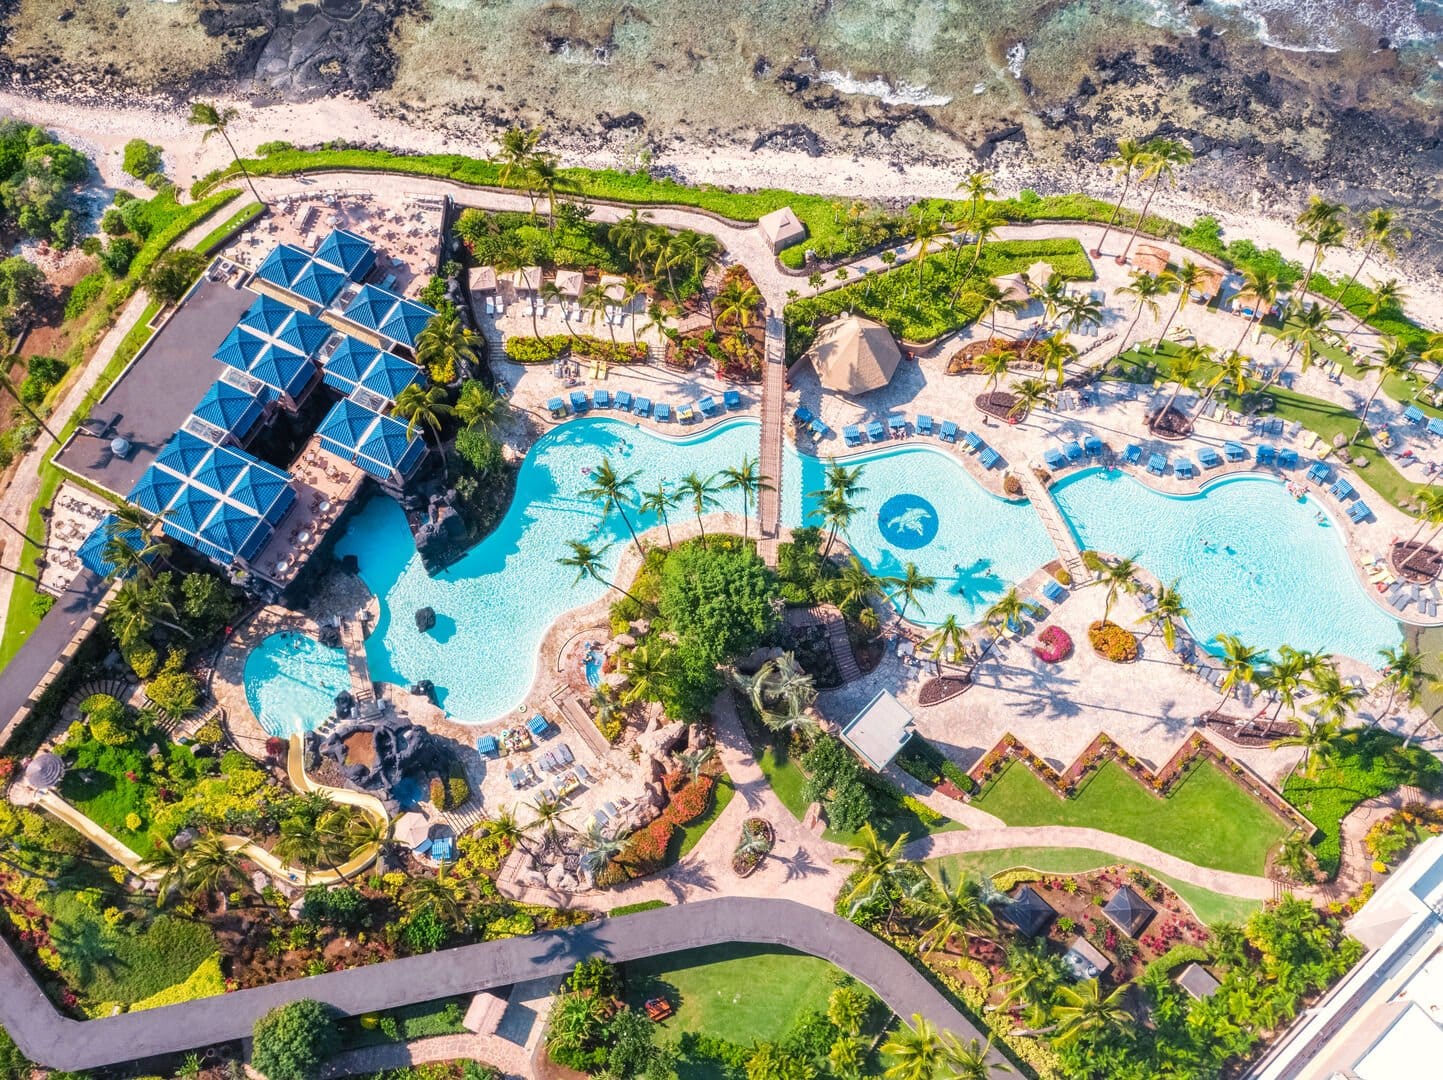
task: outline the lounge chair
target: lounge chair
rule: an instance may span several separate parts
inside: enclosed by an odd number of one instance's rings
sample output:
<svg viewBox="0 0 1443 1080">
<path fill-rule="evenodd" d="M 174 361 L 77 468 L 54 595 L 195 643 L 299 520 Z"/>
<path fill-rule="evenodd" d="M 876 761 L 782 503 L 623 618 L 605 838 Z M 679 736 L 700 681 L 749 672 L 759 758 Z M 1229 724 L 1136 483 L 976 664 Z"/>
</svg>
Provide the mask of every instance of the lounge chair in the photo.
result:
<svg viewBox="0 0 1443 1080">
<path fill-rule="evenodd" d="M 933 432 L 933 420 L 931 416 L 924 414 L 919 414 L 916 421 L 916 430 L 919 435 L 931 435 Z"/>
<path fill-rule="evenodd" d="M 495 756 L 498 750 L 498 743 L 496 738 L 491 735 L 482 735 L 476 741 L 476 748 L 479 753 L 484 756 Z"/>
<path fill-rule="evenodd" d="M 814 418 L 810 423 L 809 427 L 814 439 L 819 441 L 829 437 L 833 434 L 831 429 L 819 418 Z"/>
<path fill-rule="evenodd" d="M 603 409 L 609 409 L 611 405 L 611 395 L 609 391 L 604 389 L 597 389 L 593 394 L 593 402 L 596 408 Z"/>
<path fill-rule="evenodd" d="M 1427 422 L 1426 429 L 1431 434 L 1439 436 L 1443 436 L 1443 421 L 1438 418 L 1430 418 Z"/>
<path fill-rule="evenodd" d="M 907 422 L 905 416 L 901 414 L 890 414 L 887 420 L 887 425 L 890 433 L 895 437 L 899 437 L 905 435 Z"/>
<path fill-rule="evenodd" d="M 554 397 L 547 402 L 547 408 L 553 418 L 559 418 L 566 414 L 566 405 L 563 399 L 559 397 Z"/>
<path fill-rule="evenodd" d="M 1277 459 L 1277 464 L 1280 469 L 1289 469 L 1296 468 L 1299 462 L 1299 456 L 1296 450 L 1292 448 L 1283 448 L 1278 452 Z"/>
<path fill-rule="evenodd" d="M 574 412 L 581 413 L 587 411 L 589 404 L 589 400 L 585 391 L 572 391 L 569 396 L 570 403 Z"/>
<path fill-rule="evenodd" d="M 1230 440 L 1224 443 L 1224 451 L 1227 461 L 1232 462 L 1236 462 L 1245 460 L 1247 456 L 1247 451 L 1241 444 Z"/>
<path fill-rule="evenodd" d="M 544 737 L 551 728 L 551 723 L 543 714 L 537 713 L 527 723 L 527 727 L 533 736 L 539 739 Z"/>
<path fill-rule="evenodd" d="M 632 408 L 633 414 L 639 417 L 646 417 L 651 414 L 652 404 L 649 398 L 638 395 L 635 399 Z"/>
<path fill-rule="evenodd" d="M 1195 476 L 1196 469 L 1191 460 L 1185 457 L 1180 457 L 1174 464 L 1174 470 L 1175 476 L 1179 479 L 1191 479 Z"/>
<path fill-rule="evenodd" d="M 1103 450 L 1103 444 L 1100 438 L 1095 435 L 1087 435 L 1083 442 L 1083 449 L 1088 456 L 1097 456 L 1101 454 Z"/>
<path fill-rule="evenodd" d="M 1332 474 L 1331 466 L 1321 461 L 1317 461 L 1312 464 L 1307 471 L 1306 476 L 1309 481 L 1313 481 L 1319 483 L 1326 483 L 1330 478 Z"/>
<path fill-rule="evenodd" d="M 1066 467 L 1067 461 L 1065 457 L 1061 451 L 1055 448 L 1048 448 L 1044 454 L 1044 460 L 1049 469 L 1058 470 Z"/>
<path fill-rule="evenodd" d="M 883 423 L 879 420 L 874 420 L 867 424 L 866 432 L 869 440 L 873 442 L 882 442 L 886 437 L 886 429 Z"/>
<path fill-rule="evenodd" d="M 742 408 L 742 398 L 740 392 L 735 390 L 726 390 L 723 395 L 723 404 L 727 410 L 736 410 Z"/>
<path fill-rule="evenodd" d="M 662 422 L 670 421 L 672 415 L 672 411 L 670 405 L 664 402 L 657 402 L 653 408 L 653 415 L 656 420 Z"/>
<path fill-rule="evenodd" d="M 979 450 L 983 444 L 983 440 L 974 432 L 969 430 L 963 433 L 963 441 L 969 450 L 975 452 Z"/>
<path fill-rule="evenodd" d="M 708 395 L 700 399 L 696 404 L 696 408 L 702 416 L 711 416 L 712 414 L 721 410 L 714 398 Z"/>
<path fill-rule="evenodd" d="M 846 446 L 857 446 L 861 444 L 863 440 L 862 434 L 856 425 L 845 425 L 843 433 Z"/>
<path fill-rule="evenodd" d="M 1065 588 L 1056 580 L 1049 578 L 1042 590 L 1043 597 L 1055 604 L 1062 602 L 1066 597 L 1067 593 Z"/>
<path fill-rule="evenodd" d="M 941 422 L 940 433 L 940 437 L 944 442 L 955 443 L 957 438 L 958 428 L 956 424 L 948 419 Z"/>
<path fill-rule="evenodd" d="M 1084 455 L 1083 449 L 1080 443 L 1074 440 L 1064 445 L 1063 450 L 1066 457 L 1069 462 L 1076 462 L 1081 460 Z"/>
<path fill-rule="evenodd" d="M 1148 461 L 1147 470 L 1155 475 L 1162 476 L 1165 472 L 1167 468 L 1167 458 L 1163 455 L 1159 453 L 1153 453 Z"/>
<path fill-rule="evenodd" d="M 1217 451 L 1210 447 L 1203 447 L 1198 450 L 1197 455 L 1198 461 L 1203 468 L 1208 469 L 1217 468 L 1222 464 L 1222 460 Z"/>
<path fill-rule="evenodd" d="M 995 449 L 988 446 L 984 446 L 979 455 L 979 461 L 985 469 L 991 469 L 1001 461 L 1001 455 Z"/>
<path fill-rule="evenodd" d="M 1350 519 L 1355 523 L 1361 523 L 1372 515 L 1371 509 L 1364 501 L 1359 500 L 1350 507 L 1347 512 Z"/>
<path fill-rule="evenodd" d="M 1256 462 L 1260 465 L 1271 463 L 1277 458 L 1277 450 L 1271 443 L 1260 443 L 1257 448 L 1255 456 Z"/>
<path fill-rule="evenodd" d="M 1303 426 L 1301 421 L 1295 421 L 1288 427 L 1285 438 L 1289 441 L 1295 439 Z"/>
<path fill-rule="evenodd" d="M 1130 443 L 1126 446 L 1123 457 L 1126 463 L 1132 465 L 1136 465 L 1140 463 L 1143 451 L 1139 445 Z"/>
<path fill-rule="evenodd" d="M 630 411 L 633 405 L 633 397 L 631 393 L 623 390 L 624 391 L 617 391 L 614 395 L 614 407 L 619 410 L 624 411 Z"/>
<path fill-rule="evenodd" d="M 1416 425 L 1425 423 L 1426 415 L 1415 405 L 1409 404 L 1404 410 L 1404 417 L 1411 423 Z"/>
<path fill-rule="evenodd" d="M 815 416 L 806 406 L 798 406 L 793 415 L 793 418 L 796 423 L 805 425 L 811 423 Z"/>
<path fill-rule="evenodd" d="M 1353 496 L 1355 492 L 1351 485 L 1345 478 L 1340 477 L 1332 485 L 1329 489 L 1330 494 L 1341 501 L 1345 500 Z"/>
</svg>

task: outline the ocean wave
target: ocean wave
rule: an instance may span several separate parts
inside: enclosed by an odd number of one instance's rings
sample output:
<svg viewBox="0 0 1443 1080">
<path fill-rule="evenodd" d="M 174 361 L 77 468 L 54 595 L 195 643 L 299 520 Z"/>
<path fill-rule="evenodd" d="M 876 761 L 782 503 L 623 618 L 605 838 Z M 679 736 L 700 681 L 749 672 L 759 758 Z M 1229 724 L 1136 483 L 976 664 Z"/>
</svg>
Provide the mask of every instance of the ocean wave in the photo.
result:
<svg viewBox="0 0 1443 1080">
<path fill-rule="evenodd" d="M 1394 44 L 1438 40 L 1439 27 L 1430 28 L 1419 15 L 1422 5 L 1411 0 L 1354 0 L 1350 3 L 1337 0 L 1210 0 L 1216 6 L 1236 11 L 1253 24 L 1258 40 L 1267 46 L 1287 51 L 1333 53 L 1362 43 L 1367 39 L 1385 38 Z"/>
<path fill-rule="evenodd" d="M 858 80 L 850 74 L 831 70 L 823 70 L 815 77 L 815 81 L 831 86 L 841 93 L 870 96 L 890 105 L 945 106 L 952 101 L 952 96 L 932 93 L 926 86 L 918 86 L 904 82 L 891 83 L 879 76 L 870 80 Z"/>
</svg>

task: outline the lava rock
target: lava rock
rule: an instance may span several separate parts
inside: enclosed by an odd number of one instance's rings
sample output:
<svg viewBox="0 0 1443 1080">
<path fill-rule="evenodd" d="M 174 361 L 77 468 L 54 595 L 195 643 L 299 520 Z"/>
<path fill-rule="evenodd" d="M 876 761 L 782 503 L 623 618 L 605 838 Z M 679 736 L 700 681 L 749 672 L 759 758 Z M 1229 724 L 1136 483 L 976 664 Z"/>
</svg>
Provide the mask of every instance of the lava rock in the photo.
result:
<svg viewBox="0 0 1443 1080">
<path fill-rule="evenodd" d="M 426 632 L 434 628 L 436 621 L 436 615 L 432 607 L 426 606 L 417 609 L 414 616 L 417 629 L 421 632 Z"/>
</svg>

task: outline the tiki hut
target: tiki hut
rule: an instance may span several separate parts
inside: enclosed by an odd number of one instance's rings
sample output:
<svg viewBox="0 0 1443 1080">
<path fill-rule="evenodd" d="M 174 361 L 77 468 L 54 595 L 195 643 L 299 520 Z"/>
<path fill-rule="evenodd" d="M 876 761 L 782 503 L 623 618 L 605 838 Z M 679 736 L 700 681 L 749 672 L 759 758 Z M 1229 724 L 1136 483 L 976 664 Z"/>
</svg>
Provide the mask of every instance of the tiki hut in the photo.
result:
<svg viewBox="0 0 1443 1080">
<path fill-rule="evenodd" d="M 840 317 L 822 327 L 807 354 L 823 387 L 848 396 L 857 396 L 888 385 L 901 359 L 901 353 L 889 330 L 879 322 L 849 314 Z"/>
</svg>

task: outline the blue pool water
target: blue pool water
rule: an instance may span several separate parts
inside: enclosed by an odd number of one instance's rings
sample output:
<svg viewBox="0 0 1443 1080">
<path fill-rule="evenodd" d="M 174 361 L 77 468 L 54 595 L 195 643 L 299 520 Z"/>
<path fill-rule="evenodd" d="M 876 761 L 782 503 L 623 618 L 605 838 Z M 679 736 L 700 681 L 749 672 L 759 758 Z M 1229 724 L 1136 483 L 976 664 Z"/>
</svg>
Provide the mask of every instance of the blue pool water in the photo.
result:
<svg viewBox="0 0 1443 1080">
<path fill-rule="evenodd" d="M 1125 474 L 1093 469 L 1063 480 L 1053 490 L 1081 545 L 1120 555 L 1137 556 L 1142 566 L 1165 582 L 1176 579 L 1189 612 L 1188 627 L 1199 641 L 1208 642 L 1218 633 L 1234 633 L 1251 645 L 1272 650 L 1283 644 L 1344 654 L 1375 663 L 1378 649 L 1399 643 L 1399 625 L 1363 593 L 1328 507 L 1309 495 L 1302 503 L 1290 496 L 1280 481 L 1262 476 L 1223 477 L 1198 494 L 1185 497 L 1164 496 Z M 1082 602 L 1101 604 L 1084 594 Z"/>
<path fill-rule="evenodd" d="M 247 656 L 243 677 L 249 707 L 268 733 L 281 736 L 309 730 L 319 725 L 333 712 L 335 696 L 351 687 L 344 651 L 324 646 L 310 636 L 292 631 L 285 631 L 267 636 Z"/>
</svg>

